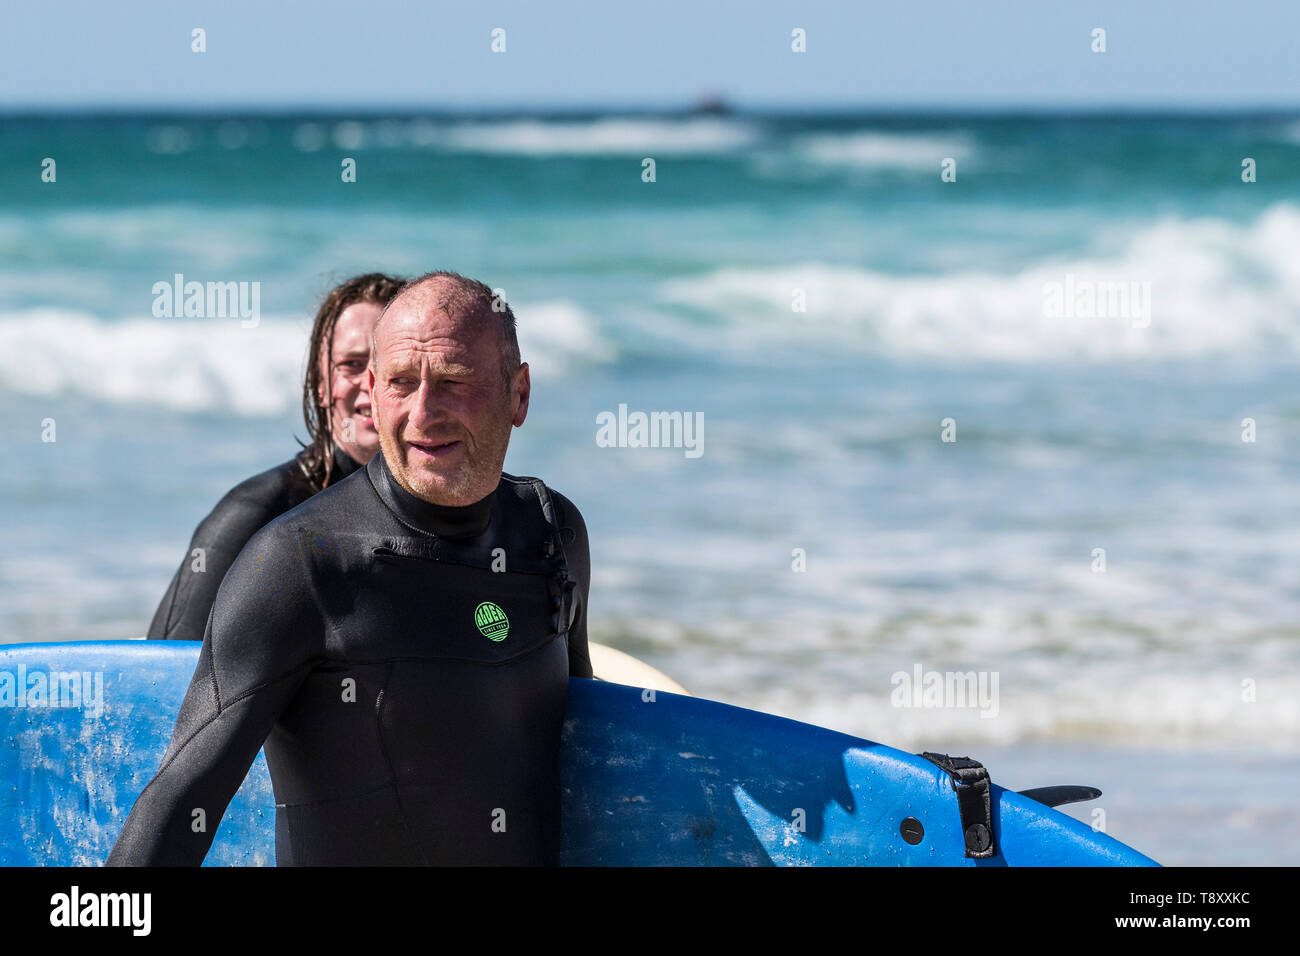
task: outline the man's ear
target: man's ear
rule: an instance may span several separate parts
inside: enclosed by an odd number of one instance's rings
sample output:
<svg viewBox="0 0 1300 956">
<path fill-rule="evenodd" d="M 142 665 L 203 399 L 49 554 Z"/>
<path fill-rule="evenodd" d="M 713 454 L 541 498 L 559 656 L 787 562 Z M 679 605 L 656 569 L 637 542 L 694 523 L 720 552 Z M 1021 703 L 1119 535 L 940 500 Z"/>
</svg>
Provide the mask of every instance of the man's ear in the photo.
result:
<svg viewBox="0 0 1300 956">
<path fill-rule="evenodd" d="M 371 417 L 377 429 L 380 424 L 378 403 L 374 398 L 374 390 L 375 378 L 373 365 L 369 365 L 367 369 L 368 386 L 367 390 L 371 397 Z"/>
<path fill-rule="evenodd" d="M 515 399 L 515 412 L 511 423 L 516 427 L 522 426 L 526 418 L 529 405 L 530 393 L 531 388 L 530 383 L 529 367 L 527 363 L 522 363 L 519 369 L 516 373 L 512 389 Z"/>
</svg>

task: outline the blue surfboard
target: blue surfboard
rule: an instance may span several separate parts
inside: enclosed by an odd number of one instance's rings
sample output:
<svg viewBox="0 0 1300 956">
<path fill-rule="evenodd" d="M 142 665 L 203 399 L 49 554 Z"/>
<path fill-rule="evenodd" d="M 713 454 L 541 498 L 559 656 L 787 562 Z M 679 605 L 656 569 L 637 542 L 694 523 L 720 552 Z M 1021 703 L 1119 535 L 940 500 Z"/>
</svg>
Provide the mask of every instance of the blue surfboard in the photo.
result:
<svg viewBox="0 0 1300 956">
<path fill-rule="evenodd" d="M 566 865 L 736 865 L 1151 866 L 1154 860 L 1052 808 L 995 785 L 991 787 L 993 856 L 968 857 L 956 792 L 948 773 L 925 758 L 829 730 L 715 702 L 573 677 L 562 740 L 563 832 L 561 862 Z M 102 865 L 135 800 L 152 777 L 171 736 L 174 720 L 195 667 L 200 644 L 191 642 L 107 641 L 0 646 L 0 865 Z M 260 752 L 222 820 L 204 865 L 274 865 L 274 796 L 266 763 Z"/>
</svg>

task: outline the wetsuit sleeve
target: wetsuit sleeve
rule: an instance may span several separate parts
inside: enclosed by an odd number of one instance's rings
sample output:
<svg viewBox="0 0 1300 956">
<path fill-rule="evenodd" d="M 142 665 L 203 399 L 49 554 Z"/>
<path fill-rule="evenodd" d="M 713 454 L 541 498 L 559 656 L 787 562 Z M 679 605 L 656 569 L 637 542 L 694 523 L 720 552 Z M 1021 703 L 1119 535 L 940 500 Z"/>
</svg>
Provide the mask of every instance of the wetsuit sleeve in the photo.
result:
<svg viewBox="0 0 1300 956">
<path fill-rule="evenodd" d="M 198 662 L 160 768 L 136 802 L 106 863 L 111 866 L 198 865 L 203 861 L 222 816 L 279 715 L 288 706 L 323 646 L 324 619 L 311 566 L 312 544 L 276 523 L 258 532 L 236 560 L 218 591 Z"/>
<path fill-rule="evenodd" d="M 147 638 L 203 641 L 208 618 L 220 584 L 241 550 L 257 530 L 278 515 L 268 512 L 262 503 L 242 497 L 232 492 L 226 495 L 196 529 L 186 553 L 149 625 Z M 202 562 L 195 554 L 196 549 L 202 549 Z"/>
<path fill-rule="evenodd" d="M 570 571 L 577 581 L 578 611 L 568 636 L 570 676 L 592 678 L 593 674 L 588 645 L 587 624 L 591 566 L 588 535 L 584 520 L 578 509 L 569 499 L 552 490 L 552 496 L 556 505 L 556 519 L 561 531 L 562 540 Z"/>
</svg>

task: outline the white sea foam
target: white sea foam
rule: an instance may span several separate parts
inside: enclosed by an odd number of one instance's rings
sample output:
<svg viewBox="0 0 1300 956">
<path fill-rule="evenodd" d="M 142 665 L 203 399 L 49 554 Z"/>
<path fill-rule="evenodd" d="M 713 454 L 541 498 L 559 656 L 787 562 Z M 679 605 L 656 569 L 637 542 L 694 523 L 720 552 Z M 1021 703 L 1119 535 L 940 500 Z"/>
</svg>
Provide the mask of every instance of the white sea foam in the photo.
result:
<svg viewBox="0 0 1300 956">
<path fill-rule="evenodd" d="M 647 296 L 600 314 L 566 298 L 518 306 L 521 346 L 538 377 L 563 374 L 578 364 L 615 362 L 621 354 L 680 356 L 685 350 L 719 364 L 749 360 L 777 348 L 790 359 L 832 352 L 917 360 L 1010 362 L 1294 356 L 1300 349 L 1300 208 L 1279 203 L 1245 224 L 1212 219 L 1154 221 L 1108 243 L 1113 253 L 1043 259 L 1007 275 L 984 270 L 903 276 L 859 266 L 809 262 L 778 268 L 724 268 L 693 277 L 663 281 Z M 121 316 L 99 311 L 39 308 L 0 313 L 0 341 L 25 361 L 0 371 L 0 389 L 45 395 L 70 391 L 122 402 L 146 401 L 183 409 L 229 409 L 239 414 L 277 414 L 296 405 L 306 321 L 266 315 L 259 329 L 241 329 L 236 321 L 146 318 L 149 296 L 141 294 L 140 312 Z M 1151 283 L 1150 325 L 1140 328 L 1131 317 L 1051 318 L 1045 308 L 1045 287 L 1066 280 Z M 115 244 L 150 243 L 160 215 L 115 225 Z M 18 300 L 35 298 L 36 286 L 16 270 L 0 277 L 0 289 Z M 102 222 L 72 215 L 60 228 L 97 234 Z M 806 295 L 807 312 L 792 311 L 792 296 L 797 288 Z M 85 282 L 106 282 L 93 274 Z"/>
<path fill-rule="evenodd" d="M 1297 353 L 1300 349 L 1300 208 L 1279 203 L 1245 226 L 1217 220 L 1158 220 L 1135 231 L 1117 255 L 1045 259 L 1011 275 L 971 271 L 901 276 L 870 269 L 813 262 L 772 269 L 721 269 L 697 278 L 668 281 L 660 289 L 662 303 L 707 311 L 722 321 L 724 328 L 696 344 L 713 350 L 722 345 L 741 351 L 797 341 L 827 341 L 835 347 L 900 357 L 1027 362 L 1057 359 L 1099 360 Z M 1130 316 L 1051 317 L 1045 305 L 1047 286 L 1075 282 L 1150 283 L 1150 320 L 1147 328 Z M 791 301 L 797 289 L 806 295 L 806 312 L 794 312 Z"/>
<path fill-rule="evenodd" d="M 1222 506 L 1237 493 L 1230 489 L 1202 505 L 1219 519 L 1167 524 L 1163 511 L 1132 527 L 1109 527 L 1102 533 L 1111 564 L 1103 575 L 1092 568 L 1094 533 L 1076 534 L 1046 518 L 1036 528 L 1001 519 L 996 530 L 964 523 L 980 499 L 974 494 L 935 507 L 952 513 L 933 524 L 892 526 L 835 506 L 840 496 L 822 484 L 806 500 L 774 495 L 758 525 L 747 525 L 743 481 L 725 486 L 693 483 L 689 493 L 703 501 L 727 501 L 726 517 L 683 522 L 674 537 L 639 530 L 660 505 L 624 516 L 628 532 L 604 537 L 592 587 L 605 596 L 593 640 L 626 646 L 685 684 L 695 693 L 904 746 L 929 747 L 946 740 L 1009 744 L 1044 737 L 1160 747 L 1269 744 L 1294 748 L 1300 741 L 1300 677 L 1294 588 L 1289 584 L 1300 548 L 1289 524 L 1243 534 Z M 1000 701 L 996 719 L 983 718 L 974 708 L 902 708 L 892 705 L 890 676 L 918 664 L 928 671 L 998 672 Z M 792 547 L 807 548 L 805 572 L 792 574 Z M 1259 489 L 1261 510 L 1274 514 L 1273 497 Z M 772 445 L 787 454 L 786 438 L 773 433 Z M 766 473 L 762 490 L 781 483 Z M 582 488 L 565 492 L 583 501 Z"/>
<path fill-rule="evenodd" d="M 1229 662 L 1208 658 L 1196 647 L 1151 653 L 1140 640 L 1081 627 L 1046 640 L 1042 631 L 1066 622 L 1038 624 L 995 610 L 973 616 L 968 627 L 899 615 L 886 630 L 867 633 L 868 623 L 841 620 L 836 628 L 801 613 L 802 608 L 788 598 L 782 616 L 759 620 L 753 611 L 687 626 L 664 620 L 622 620 L 605 616 L 592 638 L 617 646 L 633 634 L 640 642 L 630 649 L 684 684 L 695 694 L 823 726 L 905 748 L 943 749 L 960 741 L 1008 745 L 1036 739 L 1076 740 L 1125 746 L 1184 747 L 1213 745 L 1294 748 L 1300 740 L 1300 672 L 1289 649 L 1280 660 L 1266 661 L 1253 641 Z M 947 706 L 899 706 L 893 675 L 912 672 L 918 664 L 924 672 L 998 674 L 996 711 L 947 700 Z"/>
<path fill-rule="evenodd" d="M 517 320 L 517 331 L 522 359 L 530 364 L 530 375 L 543 378 L 555 378 L 583 362 L 605 363 L 615 361 L 617 350 L 599 331 L 597 320 L 589 313 L 576 304 L 568 301 L 549 301 L 514 309 Z"/>
<path fill-rule="evenodd" d="M 714 153 L 736 150 L 757 141 L 759 133 L 753 124 L 739 120 L 707 117 L 680 119 L 628 118 L 606 118 L 578 121 L 549 121 L 529 119 L 458 123 L 446 127 L 428 139 L 432 145 L 466 151 L 537 156 L 576 155 L 613 155 L 658 156 Z"/>
<path fill-rule="evenodd" d="M 80 394 L 119 403 L 147 402 L 184 410 L 226 411 L 238 415 L 273 415 L 288 411 L 296 401 L 307 334 L 302 322 L 267 316 L 256 328 L 244 329 L 238 320 L 133 318 L 108 322 L 88 314 L 54 310 L 35 310 L 0 317 L 0 347 L 25 359 L 0 373 L 0 387 L 34 395 Z"/>
<path fill-rule="evenodd" d="M 777 146 L 777 142 L 769 138 L 761 121 L 747 118 L 708 116 L 666 117 L 613 116 L 578 119 L 513 118 L 448 121 L 421 118 L 402 123 L 393 120 L 339 122 L 330 131 L 321 123 L 303 123 L 294 132 L 294 143 L 300 150 L 320 149 L 330 137 L 339 148 L 359 149 L 372 144 L 387 148 L 409 147 L 521 156 L 645 156 L 730 153 L 758 146 Z M 787 142 L 791 156 L 815 164 L 871 168 L 936 169 L 945 156 L 967 161 L 975 155 L 975 144 L 969 132 L 908 132 L 858 129 L 798 134 Z"/>
<path fill-rule="evenodd" d="M 959 743 L 1008 745 L 1034 739 L 1075 740 L 1134 747 L 1255 746 L 1292 750 L 1300 738 L 1300 679 L 1292 675 L 1269 683 L 1268 695 L 1247 703 L 1231 675 L 1211 676 L 1188 673 L 1142 676 L 1130 665 L 1113 673 L 1113 684 L 1099 679 L 1052 679 L 1018 683 L 1003 674 L 999 686 L 998 716 L 985 720 L 976 708 L 909 708 L 892 706 L 887 685 L 876 692 L 809 694 L 807 688 L 763 689 L 745 697 L 744 705 L 910 749 L 945 749 Z M 673 676 L 691 686 L 690 676 L 678 672 Z M 698 683 L 691 690 L 707 693 Z"/>
<path fill-rule="evenodd" d="M 256 328 L 243 329 L 238 320 L 129 318 L 110 320 L 71 310 L 35 309 L 0 315 L 0 350 L 23 359 L 0 368 L 0 389 L 41 396 L 77 394 L 115 403 L 149 403 L 184 411 L 212 411 L 242 416 L 280 415 L 293 410 L 300 400 L 301 377 L 309 325 L 305 319 L 266 315 Z M 616 357 L 613 347 L 599 334 L 593 317 L 569 301 L 552 301 L 516 307 L 521 350 L 535 378 L 545 379 L 565 373 L 576 362 L 606 362 Z"/>
<path fill-rule="evenodd" d="M 877 169 L 930 170 L 938 177 L 942 160 L 950 157 L 964 163 L 974 156 L 974 146 L 968 134 L 906 133 L 878 131 L 854 131 L 841 133 L 826 132 L 805 134 L 794 141 L 793 150 L 801 158 L 819 164 Z"/>
</svg>

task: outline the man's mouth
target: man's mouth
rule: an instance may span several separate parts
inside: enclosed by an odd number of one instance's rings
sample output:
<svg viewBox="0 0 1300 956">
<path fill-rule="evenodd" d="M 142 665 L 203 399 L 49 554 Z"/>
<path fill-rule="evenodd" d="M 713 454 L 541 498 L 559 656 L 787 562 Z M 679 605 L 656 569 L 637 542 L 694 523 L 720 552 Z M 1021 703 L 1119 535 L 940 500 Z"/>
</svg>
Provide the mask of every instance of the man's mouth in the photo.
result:
<svg viewBox="0 0 1300 956">
<path fill-rule="evenodd" d="M 455 453 L 461 442 L 457 440 L 443 443 L 429 442 L 416 442 L 408 441 L 407 443 L 417 457 L 432 460 L 437 460 Z"/>
</svg>

